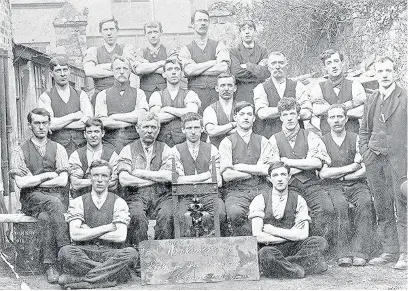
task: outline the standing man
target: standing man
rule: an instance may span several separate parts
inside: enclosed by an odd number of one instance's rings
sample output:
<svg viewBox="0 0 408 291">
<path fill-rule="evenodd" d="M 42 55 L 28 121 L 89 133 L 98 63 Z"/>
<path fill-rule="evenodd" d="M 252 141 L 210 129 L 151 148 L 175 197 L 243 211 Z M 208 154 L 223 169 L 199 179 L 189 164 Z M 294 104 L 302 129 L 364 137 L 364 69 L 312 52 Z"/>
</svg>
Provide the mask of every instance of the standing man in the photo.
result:
<svg viewBox="0 0 408 291">
<path fill-rule="evenodd" d="M 117 172 L 117 165 L 119 157 L 114 148 L 110 146 L 102 144 L 102 139 L 105 133 L 102 121 L 98 118 L 90 118 L 85 124 L 85 128 L 84 135 L 87 141 L 87 145 L 73 152 L 69 158 L 70 170 L 71 196 L 74 198 L 78 197 L 86 193 L 91 192 L 92 180 L 90 174 L 90 166 L 92 162 L 97 159 L 108 161 L 112 169 L 112 174 L 109 183 L 109 190 L 116 191 L 118 179 Z"/>
<path fill-rule="evenodd" d="M 52 77 L 54 81 L 54 85 L 50 90 L 40 94 L 38 107 L 46 109 L 51 114 L 51 120 L 50 129 L 52 132 L 50 139 L 63 145 L 69 155 L 78 148 L 85 145 L 86 141 L 82 133 L 86 120 L 93 116 L 92 106 L 86 93 L 81 90 L 77 90 L 69 85 L 70 69 L 68 65 L 68 60 L 64 57 L 53 57 L 49 64 Z"/>
<path fill-rule="evenodd" d="M 182 117 L 182 130 L 186 137 L 186 141 L 175 146 L 175 152 L 176 158 L 180 161 L 186 176 L 179 176 L 177 182 L 186 184 L 190 183 L 194 184 L 202 182 L 211 182 L 213 173 L 212 162 L 215 161 L 216 169 L 216 175 L 219 187 L 222 187 L 222 179 L 219 171 L 220 169 L 220 159 L 218 150 L 214 145 L 201 141 L 201 134 L 204 132 L 203 121 L 200 115 L 196 113 L 188 113 Z M 223 235 L 225 235 L 226 221 L 225 205 L 221 197 L 214 201 L 208 196 L 199 196 L 200 201 L 203 205 L 202 210 L 208 212 L 214 218 L 214 203 L 218 204 L 220 227 Z M 183 198 L 183 203 L 180 208 L 182 216 L 187 210 L 189 205 L 192 201 L 190 196 L 190 199 Z"/>
<path fill-rule="evenodd" d="M 268 68 L 272 76 L 264 82 L 258 85 L 254 89 L 254 103 L 257 116 L 263 121 L 263 125 L 257 131 L 269 139 L 274 134 L 280 132 L 282 128 L 282 124 L 277 105 L 280 100 L 284 97 L 295 97 L 301 108 L 300 114 L 301 124 L 303 128 L 303 120 L 311 119 L 312 111 L 312 106 L 304 85 L 300 82 L 293 81 L 287 78 L 287 69 L 288 61 L 282 52 L 270 52 L 268 59 Z"/>
<path fill-rule="evenodd" d="M 362 117 L 364 108 L 364 103 L 366 99 L 366 95 L 363 86 L 358 81 L 346 79 L 343 70 L 343 54 L 337 51 L 330 49 L 322 53 L 320 57 L 328 74 L 328 80 L 317 84 L 312 90 L 311 95 L 311 99 L 313 106 L 313 114 L 321 119 L 316 121 L 312 117 L 313 124 L 320 128 L 323 136 L 331 131 L 327 119 L 327 111 L 331 104 L 343 104 L 347 111 L 348 120 L 346 124 L 346 130 L 358 134 L 360 125 L 359 120 Z"/>
<path fill-rule="evenodd" d="M 118 32 L 119 28 L 117 19 L 112 18 L 101 20 L 98 27 L 103 39 L 100 47 L 91 47 L 87 49 L 83 62 L 84 71 L 86 76 L 93 78 L 94 84 L 94 92 L 91 98 L 92 107 L 95 108 L 96 97 L 98 93 L 112 86 L 114 82 L 114 73 L 111 66 L 112 58 L 115 54 L 125 57 L 132 61 L 134 56 L 134 48 L 129 45 L 123 45 L 117 43 Z"/>
<path fill-rule="evenodd" d="M 265 276 L 269 277 L 284 276 L 295 278 L 302 278 L 307 274 L 314 274 L 326 271 L 328 267 L 326 262 L 323 259 L 323 251 L 327 248 L 327 243 L 324 238 L 317 236 L 309 237 L 309 224 L 311 219 L 308 214 L 308 208 L 305 201 L 297 191 L 292 188 L 288 188 L 289 181 L 291 177 L 290 172 L 291 168 L 282 162 L 276 162 L 269 167 L 268 172 L 272 185 L 272 189 L 256 196 L 252 201 L 249 208 L 249 216 L 252 226 L 252 235 L 256 237 L 259 245 L 259 258 L 261 270 Z"/>
<path fill-rule="evenodd" d="M 92 190 L 86 194 L 73 200 L 69 208 L 67 218 L 73 243 L 65 246 L 60 250 L 58 255 L 64 274 L 60 276 L 59 284 L 65 289 L 84 289 L 110 287 L 116 286 L 117 281 L 124 282 L 132 278 L 129 268 L 135 264 L 139 253 L 132 247 L 123 247 L 127 234 L 127 227 L 130 221 L 128 206 L 123 199 L 108 191 L 108 187 L 112 171 L 110 164 L 106 161 L 97 159 L 91 163 L 90 170 L 92 185 Z"/>
<path fill-rule="evenodd" d="M 218 148 L 223 139 L 236 131 L 237 124 L 233 118 L 236 103 L 233 96 L 236 91 L 235 78 L 234 76 L 228 73 L 222 73 L 217 78 L 217 85 L 215 88 L 219 95 L 219 100 L 213 103 L 204 110 L 203 116 L 205 129 L 210 138 L 210 142 Z"/>
<path fill-rule="evenodd" d="M 398 262 L 394 265 L 395 269 L 405 270 L 407 266 L 407 197 L 400 192 L 401 185 L 407 178 L 407 91 L 398 86 L 394 80 L 394 61 L 388 57 L 379 57 L 375 64 L 375 68 L 379 89 L 368 100 L 365 106 L 360 133 L 360 151 L 367 169 L 367 180 L 374 198 L 374 204 L 377 214 L 379 233 L 383 248 L 383 252 L 380 257 L 372 259 L 369 263 L 373 265 L 378 265 L 396 261 L 399 255 Z M 395 218 L 394 205 L 396 210 Z"/>
<path fill-rule="evenodd" d="M 27 117 L 29 125 L 33 135 L 30 140 L 27 141 L 13 151 L 11 159 L 11 171 L 17 186 L 20 190 L 20 200 L 23 213 L 38 218 L 42 225 L 43 229 L 43 239 L 42 244 L 43 258 L 43 262 L 46 268 L 47 279 L 49 283 L 54 284 L 58 282 L 59 276 L 56 265 L 57 263 L 57 253 L 60 248 L 70 243 L 68 228 L 63 215 L 68 205 L 68 192 L 66 188 L 68 180 L 68 159 L 66 151 L 63 146 L 46 138 L 50 128 L 50 123 L 51 117 L 49 112 L 42 108 L 35 108 L 29 112 Z"/>
<path fill-rule="evenodd" d="M 148 111 L 148 106 L 144 92 L 141 90 L 130 86 L 129 80 L 131 64 L 129 60 L 119 56 L 114 56 L 111 66 L 114 73 L 114 82 L 113 86 L 100 92 L 96 97 L 95 116 L 101 119 L 106 130 L 104 137 L 104 142 L 113 146 L 118 154 L 124 146 L 130 143 L 139 137 L 136 131 L 135 126 L 139 117 Z"/>
<path fill-rule="evenodd" d="M 144 32 L 148 42 L 146 47 L 136 52 L 138 58 L 135 60 L 134 71 L 140 78 L 140 88 L 145 92 L 148 103 L 152 93 L 156 91 L 160 91 L 166 88 L 166 80 L 162 75 L 164 71 L 164 67 L 166 62 L 166 59 L 170 57 L 174 51 L 168 49 L 161 44 L 162 23 L 155 21 L 151 21 L 144 24 Z"/>
<path fill-rule="evenodd" d="M 231 73 L 237 78 L 237 90 L 235 100 L 237 101 L 246 101 L 254 105 L 254 96 L 253 89 L 260 83 L 264 82 L 270 75 L 267 65 L 268 54 L 266 48 L 254 41 L 256 30 L 255 21 L 247 19 L 240 23 L 239 28 L 241 39 L 241 43 L 236 47 L 231 50 Z"/>
<path fill-rule="evenodd" d="M 206 107 L 217 100 L 218 95 L 214 88 L 216 85 L 216 78 L 220 73 L 227 72 L 229 68 L 230 60 L 229 51 L 223 42 L 214 40 L 208 38 L 209 18 L 209 13 L 205 10 L 196 10 L 192 16 L 191 20 L 195 33 L 195 39 L 189 44 L 180 49 L 179 57 L 183 64 L 185 76 L 188 78 L 188 89 L 192 90 L 197 93 L 202 103 L 200 113 L 201 115 Z"/>
<path fill-rule="evenodd" d="M 166 80 L 167 87 L 160 91 L 154 92 L 151 97 L 149 103 L 150 111 L 157 114 L 162 124 L 157 140 L 165 143 L 171 147 L 185 141 L 185 136 L 181 131 L 182 126 L 181 117 L 185 114 L 189 112 L 197 113 L 201 105 L 201 101 L 195 92 L 181 88 L 180 87 L 181 74 L 182 64 L 176 59 L 168 59 L 165 63 L 163 76 Z"/>
<path fill-rule="evenodd" d="M 327 192 L 321 186 L 321 182 L 316 174 L 316 170 L 320 170 L 325 162 L 329 163 L 330 161 L 322 141 L 316 134 L 300 128 L 299 122 L 301 109 L 295 98 L 282 98 L 278 103 L 278 108 L 282 125 L 282 130 L 278 133 L 274 134 L 269 140 L 274 152 L 277 154 L 281 161 L 290 166 L 291 178 L 288 186 L 297 188 L 311 210 L 311 215 L 312 219 L 311 230 L 312 234 L 322 236 L 327 239 L 331 233 L 330 222 L 334 217 L 334 211 L 332 202 Z"/>
<path fill-rule="evenodd" d="M 334 207 L 337 219 L 333 221 L 334 229 L 333 243 L 339 266 L 347 267 L 352 265 L 357 266 L 365 266 L 368 259 L 371 247 L 373 225 L 372 204 L 371 195 L 365 177 L 366 170 L 359 152 L 358 145 L 358 135 L 345 129 L 347 122 L 347 110 L 343 104 L 332 104 L 327 111 L 327 121 L 332 131 L 321 138 L 325 145 L 328 154 L 331 160 L 330 164 L 324 164 L 320 172 L 323 186 L 327 189 Z M 354 218 L 351 224 L 349 217 L 349 203 L 353 204 Z M 352 228 L 354 229 L 353 237 L 350 235 Z"/>
<path fill-rule="evenodd" d="M 237 122 L 237 131 L 223 139 L 219 147 L 220 157 L 220 167 L 221 173 L 225 182 L 224 190 L 226 195 L 225 200 L 226 212 L 231 234 L 233 236 L 251 235 L 251 228 L 247 218 L 248 208 L 252 200 L 259 194 L 267 188 L 266 179 L 269 164 L 278 159 L 278 156 L 272 152 L 271 145 L 265 137 L 256 134 L 252 132 L 252 128 L 255 118 L 253 105 L 245 101 L 237 102 L 234 112 L 234 121 Z"/>
<path fill-rule="evenodd" d="M 174 151 L 164 143 L 156 140 L 158 134 L 160 129 L 160 121 L 156 114 L 149 113 L 141 117 L 136 127 L 140 135 L 139 139 L 124 147 L 120 154 L 119 166 L 118 167 L 120 184 L 124 187 L 124 198 L 129 206 L 131 221 L 129 227 L 128 244 L 137 246 L 140 241 L 147 240 L 148 221 L 148 217 L 158 220 L 155 227 L 155 239 L 168 239 L 172 238 L 173 220 L 172 221 L 173 206 L 171 199 L 172 161 L 174 157 Z M 177 175 L 184 175 L 180 162 L 176 159 L 175 163 L 177 171 Z"/>
</svg>

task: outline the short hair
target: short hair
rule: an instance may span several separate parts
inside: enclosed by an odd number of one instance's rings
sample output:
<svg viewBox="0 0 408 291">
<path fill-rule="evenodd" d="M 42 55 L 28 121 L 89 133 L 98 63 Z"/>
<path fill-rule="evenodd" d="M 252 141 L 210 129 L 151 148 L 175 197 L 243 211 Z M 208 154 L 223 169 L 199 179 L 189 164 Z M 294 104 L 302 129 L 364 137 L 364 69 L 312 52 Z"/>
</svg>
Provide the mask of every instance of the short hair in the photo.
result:
<svg viewBox="0 0 408 291">
<path fill-rule="evenodd" d="M 247 25 L 251 27 L 256 31 L 256 27 L 255 22 L 251 19 L 244 19 L 243 21 L 239 23 L 239 30 L 240 32 L 242 28 L 246 25 Z"/>
<path fill-rule="evenodd" d="M 145 123 L 146 122 L 150 122 L 148 121 L 155 120 L 157 122 L 159 129 L 160 127 L 160 120 L 157 114 L 153 112 L 147 112 L 138 118 L 137 127 L 139 127 Z"/>
<path fill-rule="evenodd" d="M 382 56 L 378 56 L 375 61 L 374 66 L 375 68 L 375 64 L 378 63 L 383 63 L 387 61 L 389 61 L 393 64 L 393 68 L 395 71 L 395 64 L 394 60 L 389 56 L 386 55 Z"/>
<path fill-rule="evenodd" d="M 186 122 L 193 121 L 200 121 L 200 125 L 203 126 L 203 119 L 201 115 L 197 113 L 193 112 L 188 112 L 181 117 L 182 123 L 183 128 L 185 128 L 185 126 Z"/>
<path fill-rule="evenodd" d="M 162 26 L 161 22 L 157 21 L 150 21 L 146 23 L 145 22 L 143 29 L 144 27 L 144 34 L 146 34 L 147 27 L 148 28 L 158 28 L 160 32 L 164 32 L 162 30 Z"/>
<path fill-rule="evenodd" d="M 341 61 L 343 61 L 344 57 L 344 56 L 341 52 L 333 50 L 334 49 L 329 49 L 320 54 L 320 58 L 324 66 L 326 60 L 332 56 L 333 55 L 337 53 L 338 53 Z"/>
<path fill-rule="evenodd" d="M 268 175 L 270 176 L 272 171 L 275 169 L 277 169 L 283 167 L 286 169 L 288 174 L 290 174 L 290 166 L 281 161 L 278 161 L 273 163 L 269 166 L 268 171 Z"/>
<path fill-rule="evenodd" d="M 210 17 L 209 13 L 208 11 L 203 9 L 198 9 L 200 10 L 195 10 L 191 17 L 191 24 L 194 24 L 196 14 L 199 12 L 207 15 L 209 19 Z"/>
<path fill-rule="evenodd" d="M 103 132 L 104 129 L 104 126 L 102 120 L 100 118 L 94 117 L 92 117 L 88 119 L 85 123 L 85 128 L 88 128 L 92 126 L 99 126 Z"/>
<path fill-rule="evenodd" d="M 64 56 L 58 56 L 51 58 L 51 60 L 49 62 L 49 66 L 51 70 L 52 72 L 57 65 L 61 66 L 68 66 L 68 58 Z"/>
<path fill-rule="evenodd" d="M 282 56 L 286 59 L 284 60 L 287 60 L 287 57 L 280 51 L 273 51 L 268 54 L 268 59 L 272 56 Z"/>
<path fill-rule="evenodd" d="M 28 124 L 29 122 L 31 125 L 32 120 L 32 115 L 36 115 L 47 116 L 49 121 L 51 120 L 51 116 L 49 111 L 45 110 L 47 109 L 37 107 L 37 108 L 32 109 L 28 114 L 27 116 Z"/>
<path fill-rule="evenodd" d="M 166 65 L 170 63 L 179 65 L 182 70 L 182 65 L 181 61 L 177 58 L 171 57 L 173 58 L 169 58 L 165 60 L 164 70 L 166 67 Z"/>
<path fill-rule="evenodd" d="M 255 111 L 254 105 L 246 101 L 239 101 L 241 102 L 237 102 L 234 109 L 234 114 L 236 114 L 244 108 L 246 107 L 250 107 Z"/>
<path fill-rule="evenodd" d="M 220 74 L 217 77 L 217 82 L 218 84 L 218 80 L 224 78 L 231 78 L 233 79 L 233 83 L 236 84 L 236 78 L 233 74 L 226 72 L 224 72 Z"/>
<path fill-rule="evenodd" d="M 111 175 L 113 171 L 113 170 L 112 166 L 108 163 L 110 162 L 100 159 L 95 159 L 91 164 L 89 168 L 90 172 L 91 172 L 93 168 L 102 167 L 106 166 L 107 167 L 109 168 L 110 172 Z"/>
<path fill-rule="evenodd" d="M 99 22 L 99 30 L 101 33 L 102 29 L 103 24 L 110 22 L 114 22 L 116 29 L 119 30 L 118 21 L 113 17 L 105 19 L 104 19 Z"/>
<path fill-rule="evenodd" d="M 113 65 L 114 61 L 119 60 L 128 64 L 129 68 L 131 68 L 131 64 L 129 60 L 125 57 L 121 56 L 117 54 L 114 54 L 111 59 L 111 69 L 113 69 Z"/>
<path fill-rule="evenodd" d="M 279 114 L 280 114 L 284 111 L 286 111 L 296 109 L 296 111 L 299 115 L 301 108 L 299 104 L 294 97 L 284 97 L 278 102 L 277 106 Z"/>
<path fill-rule="evenodd" d="M 339 108 L 343 110 L 344 116 L 347 116 L 347 109 L 345 105 L 341 104 L 334 104 L 330 105 L 326 113 L 327 117 L 328 116 L 328 112 L 333 109 Z"/>
</svg>

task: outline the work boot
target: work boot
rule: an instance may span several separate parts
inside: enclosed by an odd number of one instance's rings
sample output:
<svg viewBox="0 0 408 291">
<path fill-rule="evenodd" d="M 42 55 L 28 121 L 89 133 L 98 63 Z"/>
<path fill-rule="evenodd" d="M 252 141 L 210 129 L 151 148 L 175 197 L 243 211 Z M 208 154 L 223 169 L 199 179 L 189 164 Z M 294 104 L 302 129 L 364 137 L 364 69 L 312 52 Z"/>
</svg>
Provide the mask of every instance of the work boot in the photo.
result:
<svg viewBox="0 0 408 291">
<path fill-rule="evenodd" d="M 59 278 L 59 274 L 55 266 L 51 264 L 47 267 L 46 274 L 48 283 L 53 284 L 59 283 L 58 282 Z"/>
<path fill-rule="evenodd" d="M 58 284 L 64 286 L 62 285 L 68 284 L 81 282 L 84 279 L 81 277 L 76 276 L 69 274 L 65 274 L 65 273 L 60 275 L 58 280 Z"/>
<path fill-rule="evenodd" d="M 364 266 L 368 263 L 367 262 L 364 258 L 354 257 L 353 260 L 352 264 L 354 265 L 352 266 Z"/>
<path fill-rule="evenodd" d="M 397 254 L 395 253 L 382 253 L 379 257 L 371 259 L 369 262 L 370 265 L 383 265 L 391 262 L 395 262 L 397 259 Z"/>
<path fill-rule="evenodd" d="M 406 270 L 407 268 L 407 254 L 405 253 L 400 253 L 400 255 L 398 261 L 394 266 L 393 268 L 399 270 Z"/>
<path fill-rule="evenodd" d="M 347 257 L 342 258 L 338 259 L 337 264 L 338 262 L 338 266 L 343 267 L 349 267 L 351 266 L 353 262 L 351 258 Z"/>
</svg>

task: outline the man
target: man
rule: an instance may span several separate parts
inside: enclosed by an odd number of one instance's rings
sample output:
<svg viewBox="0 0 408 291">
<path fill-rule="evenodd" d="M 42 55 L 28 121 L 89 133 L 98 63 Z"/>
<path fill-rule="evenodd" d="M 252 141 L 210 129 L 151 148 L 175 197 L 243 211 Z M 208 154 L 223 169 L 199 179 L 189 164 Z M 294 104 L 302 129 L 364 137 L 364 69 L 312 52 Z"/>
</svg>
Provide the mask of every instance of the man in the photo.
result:
<svg viewBox="0 0 408 291">
<path fill-rule="evenodd" d="M 27 118 L 32 135 L 31 139 L 25 142 L 14 150 L 12 154 L 11 165 L 11 171 L 17 186 L 20 190 L 20 200 L 23 214 L 24 213 L 38 218 L 41 223 L 43 231 L 42 252 L 43 250 L 43 261 L 46 268 L 47 281 L 52 284 L 57 283 L 59 276 L 56 265 L 57 263 L 57 253 L 60 248 L 70 243 L 67 225 L 63 214 L 67 207 L 68 203 L 68 193 L 65 188 L 68 180 L 68 159 L 67 154 L 63 146 L 46 138 L 50 128 L 50 113 L 42 108 L 35 108 L 29 112 Z"/>
<path fill-rule="evenodd" d="M 185 76 L 188 78 L 188 89 L 192 90 L 197 93 L 202 103 L 201 109 L 199 113 L 202 114 L 204 109 L 209 105 L 217 100 L 218 95 L 214 88 L 216 85 L 216 77 L 221 73 L 226 72 L 229 68 L 230 58 L 228 49 L 223 42 L 214 40 L 208 38 L 209 18 L 209 13 L 205 10 L 197 10 L 192 14 L 191 23 L 194 29 L 195 39 L 189 44 L 180 49 L 179 57 L 183 64 Z"/>
<path fill-rule="evenodd" d="M 144 33 L 148 42 L 148 46 L 141 50 L 136 52 L 138 58 L 135 60 L 134 69 L 135 73 L 140 77 L 140 88 L 145 92 L 148 103 L 152 93 L 156 91 L 160 91 L 166 88 L 166 80 L 162 75 L 164 71 L 164 67 L 167 59 L 175 52 L 168 49 L 161 44 L 162 25 L 161 22 L 155 21 L 151 21 L 144 24 Z"/>
<path fill-rule="evenodd" d="M 379 57 L 375 64 L 375 68 L 379 89 L 370 97 L 365 105 L 360 132 L 359 148 L 367 169 L 367 178 L 374 201 L 378 222 L 378 229 L 383 248 L 383 252 L 380 257 L 372 259 L 369 264 L 378 265 L 393 262 L 399 257 L 398 262 L 394 265 L 395 269 L 405 270 L 407 266 L 407 234 L 406 230 L 407 212 L 407 197 L 400 190 L 402 184 L 407 178 L 407 91 L 396 85 L 394 78 L 394 61 L 388 57 Z M 394 204 L 396 211 L 396 218 L 394 212 Z"/>
<path fill-rule="evenodd" d="M 129 206 L 131 221 L 129 227 L 128 244 L 137 246 L 140 241 L 147 240 L 148 221 L 148 217 L 156 218 L 155 235 L 155 239 L 167 239 L 172 238 L 173 219 L 171 219 L 173 211 L 173 206 L 170 199 L 171 193 L 172 169 L 172 161 L 174 157 L 174 151 L 164 143 L 156 140 L 158 134 L 160 129 L 160 122 L 158 117 L 153 113 L 149 113 L 141 117 L 136 127 L 141 138 L 124 147 L 120 154 L 118 170 L 119 174 L 119 182 L 125 189 L 124 198 Z M 179 161 L 175 160 L 177 175 L 184 175 Z"/>
<path fill-rule="evenodd" d="M 291 178 L 288 186 L 297 188 L 311 210 L 312 223 L 311 226 L 311 234 L 329 238 L 331 233 L 330 222 L 334 217 L 334 211 L 332 202 L 327 192 L 321 188 L 321 183 L 316 174 L 316 170 L 320 170 L 325 162 L 329 163 L 330 161 L 324 146 L 321 140 L 316 134 L 300 128 L 299 121 L 301 108 L 295 99 L 284 97 L 278 103 L 278 109 L 282 126 L 282 130 L 278 133 L 274 134 L 269 140 L 274 151 L 283 163 L 291 167 Z"/>
<path fill-rule="evenodd" d="M 323 259 L 323 252 L 327 246 L 327 242 L 324 238 L 317 236 L 309 237 L 309 226 L 310 218 L 308 214 L 308 209 L 305 200 L 294 189 L 288 188 L 289 181 L 291 177 L 290 172 L 291 168 L 282 162 L 276 162 L 271 165 L 268 171 L 272 185 L 272 189 L 256 196 L 250 204 L 248 217 L 251 221 L 252 227 L 252 235 L 256 237 L 259 244 L 259 255 L 260 269 L 266 277 L 288 276 L 294 278 L 302 278 L 307 274 L 314 274 L 326 271 L 328 267 L 326 262 Z"/>
<path fill-rule="evenodd" d="M 266 179 L 269 164 L 278 158 L 271 150 L 271 146 L 266 138 L 262 136 L 252 133 L 252 128 L 255 118 L 253 105 L 245 101 L 237 102 L 234 112 L 234 121 L 237 122 L 237 131 L 222 140 L 219 147 L 220 157 L 220 168 L 225 184 L 224 188 L 225 194 L 225 203 L 228 222 L 230 225 L 230 233 L 232 236 L 251 235 L 251 229 L 247 216 L 248 208 L 251 202 L 258 194 L 266 189 Z"/>
<path fill-rule="evenodd" d="M 371 247 L 373 223 L 371 194 L 365 179 L 365 167 L 358 149 L 358 135 L 345 129 L 347 122 L 347 110 L 343 104 L 332 104 L 327 111 L 327 121 L 330 127 L 331 131 L 322 138 L 331 161 L 330 165 L 324 164 L 320 172 L 320 176 L 323 180 L 323 184 L 330 196 L 336 214 L 336 218 L 333 222 L 335 234 L 333 240 L 335 253 L 337 257 L 339 266 L 347 267 L 352 265 L 357 266 L 365 266 L 368 259 Z M 353 223 L 351 224 L 348 213 L 350 202 L 353 206 L 354 216 Z M 351 225 L 355 229 L 353 236 L 349 235 L 351 231 Z"/>
<path fill-rule="evenodd" d="M 246 101 L 253 104 L 254 102 L 254 96 L 253 89 L 260 83 L 264 82 L 270 75 L 267 65 L 268 54 L 266 48 L 258 44 L 254 39 L 256 32 L 256 27 L 254 21 L 249 19 L 247 19 L 239 24 L 239 28 L 241 40 L 237 47 L 233 48 L 231 51 L 231 73 L 237 78 L 237 90 L 235 100 L 238 101 Z"/>
<path fill-rule="evenodd" d="M 217 149 L 214 145 L 204 142 L 200 140 L 202 134 L 204 130 L 203 121 L 200 115 L 196 113 L 187 113 L 182 118 L 182 131 L 186 136 L 186 141 L 175 146 L 176 151 L 175 152 L 176 158 L 180 161 L 184 171 L 185 176 L 179 176 L 177 182 L 186 184 L 190 183 L 211 182 L 213 173 L 212 163 L 215 161 L 216 177 L 220 188 L 222 185 L 222 179 L 219 170 L 219 153 Z M 220 197 L 215 201 L 207 196 L 200 196 L 199 199 L 203 206 L 202 210 L 208 212 L 214 218 L 214 203 L 217 203 L 219 214 L 220 227 L 224 236 L 225 232 L 226 220 L 225 206 L 223 201 Z M 190 199 L 183 199 L 181 206 L 181 214 L 184 214 L 188 209 L 188 207 L 192 202 L 191 196 Z"/>
<path fill-rule="evenodd" d="M 128 206 L 123 199 L 107 190 L 112 172 L 112 168 L 107 161 L 96 159 L 91 163 L 90 172 L 92 183 L 92 191 L 74 199 L 69 208 L 67 218 L 73 243 L 60 249 L 58 256 L 64 273 L 60 277 L 59 284 L 65 289 L 83 289 L 112 287 L 121 282 L 125 282 L 132 277 L 129 268 L 135 264 L 139 253 L 132 247 L 123 247 L 127 234 L 127 226 L 130 220 Z"/>
<path fill-rule="evenodd" d="M 321 129 L 322 135 L 324 135 L 330 132 L 330 127 L 327 121 L 327 111 L 330 105 L 335 104 L 343 104 L 347 110 L 348 121 L 346 125 L 346 130 L 353 132 L 358 134 L 360 125 L 359 120 L 362 117 L 366 95 L 363 86 L 358 81 L 346 79 L 343 70 L 343 54 L 337 51 L 330 49 L 322 53 L 320 57 L 328 74 L 328 80 L 318 84 L 312 89 L 311 96 L 313 107 L 313 114 L 321 119 L 316 121 L 313 117 L 311 123 Z"/>
<path fill-rule="evenodd" d="M 135 126 L 139 117 L 148 111 L 148 106 L 144 92 L 141 90 L 130 86 L 129 79 L 131 66 L 129 60 L 119 56 L 114 56 L 111 66 L 114 73 L 114 82 L 113 86 L 100 92 L 96 97 L 95 116 L 101 119 L 106 130 L 104 137 L 104 142 L 109 144 L 114 147 L 119 154 L 122 148 L 133 141 L 138 138 Z"/>
<path fill-rule="evenodd" d="M 87 145 L 77 150 L 69 156 L 71 191 L 71 196 L 75 198 L 91 191 L 92 181 L 90 174 L 90 166 L 92 162 L 97 159 L 101 159 L 109 162 L 109 163 L 112 168 L 112 174 L 109 183 L 109 190 L 116 191 L 118 179 L 117 172 L 117 165 L 119 157 L 114 148 L 106 145 L 102 145 L 102 139 L 105 133 L 102 121 L 98 118 L 90 118 L 85 124 L 85 128 L 84 135 L 87 141 Z"/>
<path fill-rule="evenodd" d="M 111 66 L 112 58 L 115 54 L 125 57 L 132 61 L 134 57 L 134 50 L 132 46 L 128 45 L 122 45 L 117 43 L 118 32 L 119 28 L 117 19 L 112 18 L 106 19 L 99 22 L 99 30 L 103 38 L 101 47 L 91 47 L 87 49 L 83 62 L 84 71 L 86 76 L 93 78 L 94 84 L 94 92 L 91 98 L 92 107 L 95 108 L 96 97 L 98 93 L 112 86 L 114 82 L 114 73 Z"/>
<path fill-rule="evenodd" d="M 176 59 L 170 59 L 166 61 L 163 75 L 166 80 L 167 87 L 160 91 L 154 92 L 151 97 L 149 103 L 150 111 L 158 114 L 161 123 L 162 123 L 160 132 L 156 140 L 166 143 L 170 147 L 185 141 L 185 136 L 181 131 L 181 117 L 188 112 L 193 112 L 197 113 L 201 105 L 201 101 L 195 92 L 181 88 L 180 89 L 181 71 L 181 63 Z"/>
<path fill-rule="evenodd" d="M 68 65 L 68 60 L 64 57 L 53 57 L 49 64 L 51 72 L 50 73 L 54 81 L 54 86 L 49 90 L 40 95 L 39 100 L 38 107 L 46 109 L 51 114 L 51 120 L 50 129 L 52 132 L 50 139 L 63 145 L 69 155 L 78 148 L 83 146 L 87 143 L 82 134 L 86 120 L 93 116 L 92 106 L 86 93 L 81 90 L 77 90 L 69 85 L 70 69 Z"/>
<path fill-rule="evenodd" d="M 297 102 L 301 105 L 300 117 L 302 121 L 305 120 L 310 119 L 312 111 L 312 107 L 304 85 L 300 82 L 292 81 L 286 77 L 288 61 L 282 52 L 270 52 L 268 59 L 268 68 L 272 76 L 264 82 L 258 85 L 254 89 L 254 102 L 257 116 L 263 121 L 263 125 L 259 127 L 258 132 L 268 138 L 269 138 L 274 134 L 280 132 L 282 127 L 282 123 L 280 120 L 280 116 L 277 105 L 280 100 L 284 97 L 296 97 Z"/>
<path fill-rule="evenodd" d="M 223 139 L 236 131 L 237 124 L 233 118 L 234 108 L 236 104 L 233 96 L 237 89 L 235 82 L 235 78 L 233 75 L 226 73 L 222 73 L 217 78 L 217 85 L 215 88 L 219 95 L 219 100 L 209 106 L 204 110 L 203 117 L 205 129 L 210 138 L 210 142 L 218 148 Z"/>
</svg>

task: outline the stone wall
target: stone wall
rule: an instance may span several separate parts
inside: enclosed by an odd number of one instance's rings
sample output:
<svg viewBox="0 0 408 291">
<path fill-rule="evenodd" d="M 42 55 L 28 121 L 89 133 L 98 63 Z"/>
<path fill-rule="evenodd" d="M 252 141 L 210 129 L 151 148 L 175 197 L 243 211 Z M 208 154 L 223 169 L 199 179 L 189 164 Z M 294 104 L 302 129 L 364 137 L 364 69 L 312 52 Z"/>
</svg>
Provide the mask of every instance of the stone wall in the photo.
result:
<svg viewBox="0 0 408 291">
<path fill-rule="evenodd" d="M 0 0 L 0 48 L 7 50 L 11 50 L 12 42 L 12 38 L 11 37 L 12 33 L 11 22 L 11 13 L 9 0 Z"/>
</svg>

